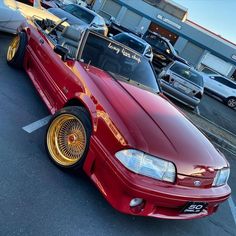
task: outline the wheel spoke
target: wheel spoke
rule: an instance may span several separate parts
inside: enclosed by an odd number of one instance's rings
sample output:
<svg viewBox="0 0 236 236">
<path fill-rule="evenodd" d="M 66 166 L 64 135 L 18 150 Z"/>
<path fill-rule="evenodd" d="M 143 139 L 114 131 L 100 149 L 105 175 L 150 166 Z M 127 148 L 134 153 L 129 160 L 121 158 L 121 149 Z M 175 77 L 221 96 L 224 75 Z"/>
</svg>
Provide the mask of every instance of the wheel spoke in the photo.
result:
<svg viewBox="0 0 236 236">
<path fill-rule="evenodd" d="M 72 165 L 79 161 L 83 154 L 85 150 L 87 144 L 86 133 L 85 129 L 82 123 L 78 118 L 71 114 L 64 114 L 57 117 L 50 125 L 47 138 L 48 148 L 51 155 L 56 162 L 65 166 Z"/>
<path fill-rule="evenodd" d="M 13 59 L 19 47 L 20 42 L 20 38 L 18 34 L 16 37 L 14 37 L 8 49 L 7 56 L 7 60 L 9 61 Z"/>
<path fill-rule="evenodd" d="M 228 100 L 228 103 L 227 103 L 229 107 L 234 108 L 236 105 L 236 99 L 232 98 Z"/>
</svg>

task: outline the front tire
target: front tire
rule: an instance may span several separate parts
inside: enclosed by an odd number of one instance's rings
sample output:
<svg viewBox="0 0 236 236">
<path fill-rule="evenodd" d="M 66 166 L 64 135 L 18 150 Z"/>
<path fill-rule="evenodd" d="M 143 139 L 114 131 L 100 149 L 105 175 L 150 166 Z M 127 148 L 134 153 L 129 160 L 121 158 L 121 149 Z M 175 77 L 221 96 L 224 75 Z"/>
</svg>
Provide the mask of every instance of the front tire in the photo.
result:
<svg viewBox="0 0 236 236">
<path fill-rule="evenodd" d="M 23 68 L 23 64 L 25 52 L 25 50 L 27 43 L 27 36 L 25 32 L 20 32 L 13 38 L 8 48 L 7 55 L 7 63 L 11 66 L 15 68 L 19 69 Z"/>
<path fill-rule="evenodd" d="M 231 108 L 235 108 L 236 106 L 236 98 L 235 97 L 231 97 L 227 99 L 226 102 L 227 106 Z"/>
<path fill-rule="evenodd" d="M 90 121 L 88 112 L 83 108 L 74 106 L 64 108 L 59 111 L 54 115 L 49 123 L 46 133 L 45 141 L 47 150 L 50 158 L 56 165 L 65 169 L 78 169 L 82 168 L 84 162 L 88 151 L 92 129 L 91 123 Z"/>
</svg>

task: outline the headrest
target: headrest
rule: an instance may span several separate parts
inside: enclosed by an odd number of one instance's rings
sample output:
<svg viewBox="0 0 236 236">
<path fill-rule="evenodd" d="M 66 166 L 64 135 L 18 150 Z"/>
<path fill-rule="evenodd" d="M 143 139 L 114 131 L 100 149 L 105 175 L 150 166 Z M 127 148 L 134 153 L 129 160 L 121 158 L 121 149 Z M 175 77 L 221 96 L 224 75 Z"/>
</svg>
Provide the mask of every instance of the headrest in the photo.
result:
<svg viewBox="0 0 236 236">
<path fill-rule="evenodd" d="M 81 32 L 78 30 L 70 26 L 66 26 L 61 35 L 62 36 L 65 38 L 78 42 L 81 38 Z"/>
</svg>

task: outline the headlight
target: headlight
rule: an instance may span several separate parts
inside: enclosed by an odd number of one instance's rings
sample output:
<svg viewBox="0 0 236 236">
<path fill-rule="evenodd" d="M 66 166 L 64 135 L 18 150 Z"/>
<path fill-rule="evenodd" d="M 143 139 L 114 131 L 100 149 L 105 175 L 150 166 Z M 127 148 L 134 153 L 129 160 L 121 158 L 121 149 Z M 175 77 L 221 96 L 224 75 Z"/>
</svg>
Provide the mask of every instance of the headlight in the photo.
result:
<svg viewBox="0 0 236 236">
<path fill-rule="evenodd" d="M 115 154 L 116 158 L 127 168 L 132 171 L 138 174 L 150 177 L 156 179 L 164 181 L 172 182 L 173 183 L 175 181 L 176 173 L 175 167 L 173 163 L 168 161 L 166 161 L 150 155 L 148 155 L 140 151 L 135 150 L 131 149 L 127 149 L 129 150 L 124 150 L 120 151 Z"/>
<path fill-rule="evenodd" d="M 216 175 L 215 177 L 212 185 L 215 186 L 220 186 L 226 184 L 228 180 L 230 173 L 230 169 L 228 168 L 223 168 L 225 169 L 218 170 Z"/>
</svg>

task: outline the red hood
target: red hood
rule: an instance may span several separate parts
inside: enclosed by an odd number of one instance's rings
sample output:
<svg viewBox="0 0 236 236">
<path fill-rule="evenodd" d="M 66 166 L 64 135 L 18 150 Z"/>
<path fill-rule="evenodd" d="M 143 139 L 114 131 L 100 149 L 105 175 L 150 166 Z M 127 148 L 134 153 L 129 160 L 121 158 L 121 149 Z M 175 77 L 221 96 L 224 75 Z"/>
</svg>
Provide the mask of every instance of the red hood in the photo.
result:
<svg viewBox="0 0 236 236">
<path fill-rule="evenodd" d="M 161 158 L 171 161 L 175 164 L 179 174 L 211 178 L 215 175 L 211 168 L 216 169 L 228 166 L 225 158 L 220 154 L 203 134 L 181 113 L 172 105 L 162 97 L 125 82 L 115 80 L 106 73 L 91 68 L 90 75 L 98 85 L 103 93 L 106 97 L 122 122 L 121 126 L 119 122 L 115 122 L 128 142 L 129 146 Z"/>
</svg>

